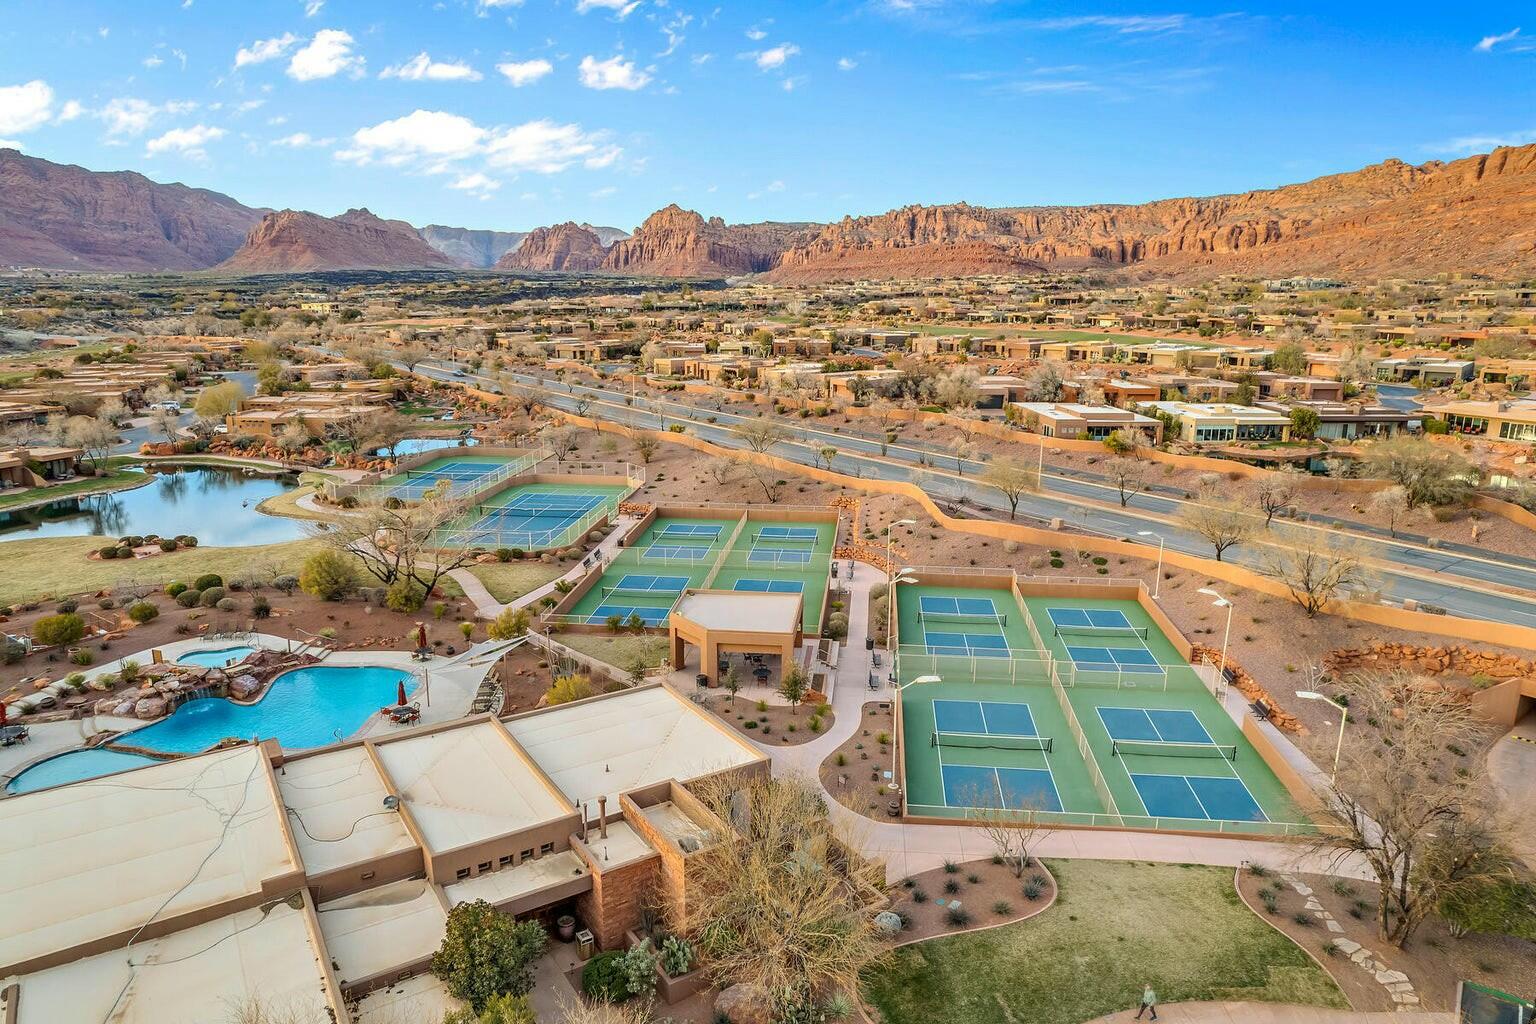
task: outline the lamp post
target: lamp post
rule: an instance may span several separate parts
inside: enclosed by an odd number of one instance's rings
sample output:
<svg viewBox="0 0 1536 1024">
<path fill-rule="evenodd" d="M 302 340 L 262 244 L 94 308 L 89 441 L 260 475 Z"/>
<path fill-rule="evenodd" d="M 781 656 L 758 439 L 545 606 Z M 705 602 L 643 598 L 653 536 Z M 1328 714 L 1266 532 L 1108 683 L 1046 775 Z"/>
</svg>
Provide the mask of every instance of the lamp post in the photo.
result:
<svg viewBox="0 0 1536 1024">
<path fill-rule="evenodd" d="M 1347 718 L 1347 707 L 1334 699 L 1320 692 L 1303 690 L 1295 692 L 1298 698 L 1309 700 L 1318 700 L 1326 702 L 1337 708 L 1340 712 L 1338 736 L 1330 783 L 1333 786 L 1336 782 L 1342 749 L 1342 744 L 1345 722 Z"/>
<path fill-rule="evenodd" d="M 887 529 L 887 555 L 886 564 L 888 595 L 894 581 L 892 550 L 894 531 L 901 527 L 915 525 L 917 521 L 910 519 L 903 519 L 891 523 Z"/>
<path fill-rule="evenodd" d="M 1200 588 L 1197 593 L 1215 598 L 1213 606 L 1227 608 L 1227 619 L 1221 651 L 1219 671 L 1221 678 L 1221 684 L 1224 688 L 1226 684 L 1225 669 L 1225 664 L 1232 620 L 1233 604 L 1211 588 Z"/>
<path fill-rule="evenodd" d="M 1165 540 L 1163 536 L 1152 531 L 1138 531 L 1137 535 L 1143 537 L 1157 537 L 1159 547 L 1154 589 L 1153 599 L 1157 600 L 1160 596 L 1160 585 L 1162 574 L 1162 570 Z"/>
</svg>

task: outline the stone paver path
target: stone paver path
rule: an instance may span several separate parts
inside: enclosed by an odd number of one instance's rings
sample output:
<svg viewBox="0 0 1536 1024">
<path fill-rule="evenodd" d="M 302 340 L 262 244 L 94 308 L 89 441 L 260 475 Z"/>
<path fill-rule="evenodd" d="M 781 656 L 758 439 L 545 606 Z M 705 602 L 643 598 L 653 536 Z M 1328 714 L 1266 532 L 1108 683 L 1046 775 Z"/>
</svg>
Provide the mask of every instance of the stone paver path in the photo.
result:
<svg viewBox="0 0 1536 1024">
<path fill-rule="evenodd" d="M 1312 888 L 1291 874 L 1282 874 L 1281 879 L 1305 900 L 1305 910 L 1322 922 L 1328 932 L 1334 935 L 1333 944 L 1358 968 L 1373 976 L 1374 980 L 1383 987 L 1399 1011 L 1417 1010 L 1420 1000 L 1409 978 L 1403 972 L 1391 969 L 1382 956 L 1343 936 L 1343 928 L 1330 912 L 1322 907 Z"/>
</svg>

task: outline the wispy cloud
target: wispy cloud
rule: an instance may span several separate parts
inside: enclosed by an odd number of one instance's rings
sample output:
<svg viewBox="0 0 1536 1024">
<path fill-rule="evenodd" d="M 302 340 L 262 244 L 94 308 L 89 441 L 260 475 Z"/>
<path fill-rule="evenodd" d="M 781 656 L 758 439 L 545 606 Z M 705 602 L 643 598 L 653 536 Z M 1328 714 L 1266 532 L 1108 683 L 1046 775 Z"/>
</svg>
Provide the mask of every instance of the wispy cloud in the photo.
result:
<svg viewBox="0 0 1536 1024">
<path fill-rule="evenodd" d="M 1485 36 L 1475 45 L 1475 50 L 1481 52 L 1490 52 L 1502 44 L 1514 41 L 1521 33 L 1521 27 L 1516 27 L 1506 32 L 1494 35 Z"/>
<path fill-rule="evenodd" d="M 799 54 L 801 49 L 796 45 L 791 43 L 785 43 L 751 54 L 758 68 L 765 70 L 770 70 L 780 68 L 791 58 Z"/>
<path fill-rule="evenodd" d="M 579 79 L 583 86 L 596 90 L 609 90 L 616 89 L 634 91 L 645 87 L 651 80 L 651 74 L 637 68 L 634 62 L 624 60 L 620 54 L 601 62 L 590 55 L 583 57 L 578 67 Z"/>
<path fill-rule="evenodd" d="M 202 160 L 206 158 L 205 145 L 224 137 L 226 132 L 221 128 L 199 124 L 188 128 L 173 129 L 156 138 L 150 140 L 146 143 L 145 156 L 152 157 L 167 153 L 176 153 L 189 158 Z"/>
<path fill-rule="evenodd" d="M 296 44 L 300 41 L 299 37 L 291 33 L 286 33 L 281 36 L 255 42 L 249 46 L 237 49 L 234 65 L 237 69 L 243 67 L 268 61 L 282 57 Z"/>
<path fill-rule="evenodd" d="M 1521 146 L 1536 142 L 1536 128 L 1497 134 L 1471 135 L 1456 137 L 1427 144 L 1423 148 L 1428 152 L 1441 154 L 1462 156 L 1485 152 L 1498 148 Z"/>
<path fill-rule="evenodd" d="M 616 20 L 624 20 L 640 6 L 639 0 L 578 0 L 577 11 L 584 14 L 595 9 L 612 11 Z"/>
<path fill-rule="evenodd" d="M 837 62 L 837 69 L 845 72 L 854 70 L 859 66 L 856 60 L 846 57 L 841 57 Z"/>
<path fill-rule="evenodd" d="M 552 73 L 553 65 L 546 59 L 535 59 L 521 62 L 514 61 L 499 63 L 495 68 L 515 87 L 521 87 L 537 81 Z"/>
<path fill-rule="evenodd" d="M 410 81 L 480 81 L 483 75 L 465 62 L 441 62 L 432 60 L 427 52 L 423 51 L 405 63 L 384 68 L 380 73 L 379 78 L 392 78 Z"/>
</svg>

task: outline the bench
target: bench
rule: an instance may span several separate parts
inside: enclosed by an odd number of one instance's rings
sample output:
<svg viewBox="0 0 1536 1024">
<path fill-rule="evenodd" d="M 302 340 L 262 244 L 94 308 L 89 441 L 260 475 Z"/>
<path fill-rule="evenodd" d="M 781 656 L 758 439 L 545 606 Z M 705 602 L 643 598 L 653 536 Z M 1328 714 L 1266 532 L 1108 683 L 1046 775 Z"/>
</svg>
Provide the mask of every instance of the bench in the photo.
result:
<svg viewBox="0 0 1536 1024">
<path fill-rule="evenodd" d="M 1257 719 L 1261 721 L 1268 721 L 1272 715 L 1272 710 L 1263 698 L 1254 701 L 1250 706 Z"/>
</svg>

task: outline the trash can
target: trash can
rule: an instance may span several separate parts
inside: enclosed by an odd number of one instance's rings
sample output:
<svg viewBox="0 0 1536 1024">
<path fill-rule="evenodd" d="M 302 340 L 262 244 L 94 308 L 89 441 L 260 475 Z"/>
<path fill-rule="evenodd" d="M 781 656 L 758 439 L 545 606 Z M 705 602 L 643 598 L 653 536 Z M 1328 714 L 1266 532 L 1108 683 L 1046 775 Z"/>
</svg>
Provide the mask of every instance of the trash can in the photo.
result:
<svg viewBox="0 0 1536 1024">
<path fill-rule="evenodd" d="M 589 929 L 582 929 L 576 933 L 575 938 L 579 958 L 584 961 L 588 960 L 595 954 L 595 937 Z"/>
</svg>

